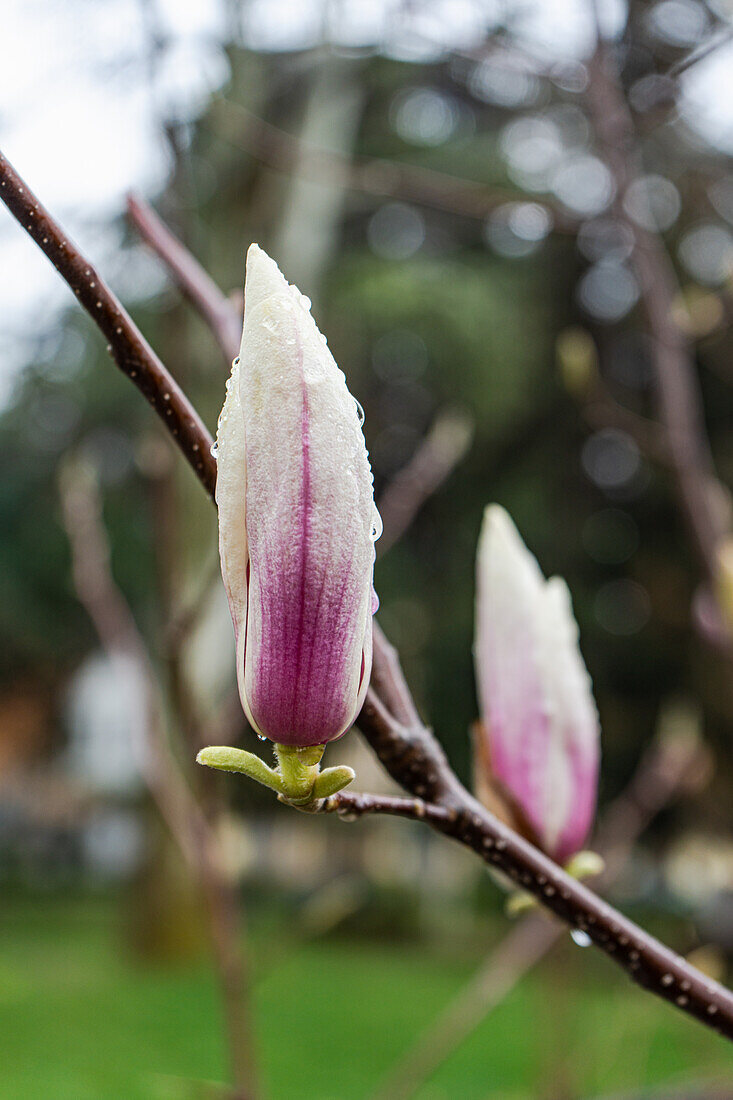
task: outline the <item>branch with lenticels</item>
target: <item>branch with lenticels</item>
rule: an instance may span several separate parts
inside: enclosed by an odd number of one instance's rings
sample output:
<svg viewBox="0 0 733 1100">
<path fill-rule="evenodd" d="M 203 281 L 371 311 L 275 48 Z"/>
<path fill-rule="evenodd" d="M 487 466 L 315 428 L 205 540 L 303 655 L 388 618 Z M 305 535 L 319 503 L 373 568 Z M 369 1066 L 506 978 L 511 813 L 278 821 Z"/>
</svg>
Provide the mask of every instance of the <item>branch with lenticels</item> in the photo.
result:
<svg viewBox="0 0 733 1100">
<path fill-rule="evenodd" d="M 567 874 L 543 854 L 488 812 L 460 783 L 435 736 L 420 720 L 395 651 L 376 627 L 372 683 L 357 724 L 391 776 L 409 793 L 410 798 L 385 798 L 369 795 L 340 794 L 325 801 L 319 809 L 351 817 L 385 813 L 424 821 L 435 830 L 473 850 L 486 864 L 497 868 L 571 928 L 585 930 L 593 943 L 611 957 L 635 982 L 726 1037 L 733 1039 L 733 994 L 705 976 Z M 215 489 L 216 465 L 210 453 L 211 438 L 192 406 L 99 275 L 58 226 L 4 157 L 0 153 L 0 197 L 49 258 L 109 340 L 114 360 L 146 395 L 211 496 Z"/>
<path fill-rule="evenodd" d="M 118 299 L 97 272 L 32 193 L 4 155 L 0 151 L 0 197 L 12 214 L 53 264 L 107 340 L 110 353 L 120 369 L 137 387 L 154 408 L 208 492 L 213 496 L 216 479 L 216 463 L 210 453 L 207 429 L 187 398 L 134 323 Z"/>
<path fill-rule="evenodd" d="M 518 920 L 493 950 L 489 952 L 466 984 L 389 1069 L 372 1100 L 409 1100 L 525 975 L 539 962 L 563 935 L 563 927 L 536 910 Z M 605 811 L 592 845 L 605 859 L 606 869 L 593 885 L 604 890 L 614 882 L 629 858 L 635 843 L 657 813 L 678 792 L 700 786 L 700 779 L 704 782 L 706 753 L 699 736 L 693 734 L 676 732 L 662 726 L 656 739 L 643 755 L 629 784 Z"/>
</svg>

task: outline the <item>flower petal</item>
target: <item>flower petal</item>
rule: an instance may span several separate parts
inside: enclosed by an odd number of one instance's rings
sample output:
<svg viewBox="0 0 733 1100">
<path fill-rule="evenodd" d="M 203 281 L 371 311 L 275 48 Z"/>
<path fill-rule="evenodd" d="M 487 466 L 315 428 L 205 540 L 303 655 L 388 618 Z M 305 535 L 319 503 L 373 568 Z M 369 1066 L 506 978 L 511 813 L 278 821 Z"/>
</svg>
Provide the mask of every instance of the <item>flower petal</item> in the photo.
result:
<svg viewBox="0 0 733 1100">
<path fill-rule="evenodd" d="M 595 803 L 599 748 L 598 722 L 588 677 L 578 647 L 578 634 L 566 586 L 558 577 L 546 582 L 533 555 L 527 550 L 508 514 L 495 504 L 486 509 L 478 551 L 475 661 L 480 707 L 492 772 L 513 798 L 546 851 L 562 862 L 581 846 L 591 825 Z"/>
<path fill-rule="evenodd" d="M 246 522 L 249 562 L 246 632 L 243 663 L 237 657 L 240 688 L 248 714 L 259 732 L 280 743 L 302 745 L 325 742 L 341 735 L 355 719 L 367 686 L 371 664 L 371 590 L 374 558 L 372 477 L 356 405 L 298 290 L 289 286 L 274 262 L 254 244 L 248 252 L 244 328 L 240 355 L 239 392 L 246 451 Z"/>
<path fill-rule="evenodd" d="M 564 862 L 583 846 L 590 829 L 595 810 L 599 761 L 599 723 L 590 680 L 579 650 L 577 625 L 573 616 L 570 594 L 564 581 L 556 576 L 546 583 L 544 600 L 542 662 L 551 723 L 550 750 L 545 788 L 544 825 L 545 844 L 559 862 Z"/>
<path fill-rule="evenodd" d="M 216 446 L 217 458 L 216 498 L 219 520 L 219 546 L 222 575 L 229 603 L 234 629 L 237 652 L 237 669 L 244 667 L 244 649 L 246 633 L 248 579 L 248 547 L 245 508 L 246 472 L 246 458 L 244 424 L 239 392 L 240 361 L 238 357 L 234 362 L 227 384 L 225 401 L 218 421 Z M 240 679 L 239 685 L 243 703 L 242 683 Z"/>
<path fill-rule="evenodd" d="M 475 652 L 476 675 L 482 721 L 487 733 L 491 770 L 515 800 L 535 832 L 542 837 L 545 774 L 549 749 L 550 723 L 542 676 L 537 659 L 536 610 L 542 599 L 544 580 L 535 560 L 523 544 L 508 514 L 500 506 L 492 505 L 485 512 L 477 559 L 477 600 Z"/>
</svg>

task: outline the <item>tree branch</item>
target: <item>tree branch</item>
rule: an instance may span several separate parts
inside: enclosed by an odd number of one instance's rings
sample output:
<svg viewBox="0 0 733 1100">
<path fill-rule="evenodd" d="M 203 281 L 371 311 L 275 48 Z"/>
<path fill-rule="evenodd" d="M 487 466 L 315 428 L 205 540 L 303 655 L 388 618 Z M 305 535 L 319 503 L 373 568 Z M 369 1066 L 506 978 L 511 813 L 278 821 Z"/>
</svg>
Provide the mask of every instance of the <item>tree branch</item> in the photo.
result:
<svg viewBox="0 0 733 1100">
<path fill-rule="evenodd" d="M 375 681 L 386 694 L 380 701 L 372 687 L 359 719 L 359 726 L 389 772 L 415 798 L 390 800 L 379 804 L 344 794 L 340 809 L 355 813 L 383 812 L 424 820 L 436 830 L 472 849 L 489 865 L 496 866 L 572 928 L 581 929 L 637 983 L 729 1038 L 733 1038 L 733 994 L 710 980 L 566 874 L 550 860 L 486 811 L 465 789 L 451 769 L 437 739 L 419 720 L 396 658 L 377 629 L 375 639 Z M 0 195 L 71 285 L 79 287 L 79 299 L 100 327 L 108 328 L 84 272 L 93 270 L 43 210 L 44 230 L 37 232 L 41 209 L 7 161 L 0 156 Z M 177 390 L 177 417 L 167 418 L 154 399 L 154 404 L 211 496 L 215 483 L 215 462 L 203 462 L 211 439 L 184 396 Z M 140 388 L 162 398 L 161 386 L 171 377 L 145 344 L 146 353 L 134 360 L 146 379 L 134 379 Z M 115 353 L 125 362 L 124 354 L 143 340 L 126 314 Z M 107 290 L 116 320 L 122 316 L 121 307 Z"/>
<path fill-rule="evenodd" d="M 452 409 L 445 409 L 439 413 L 405 465 L 398 470 L 379 498 L 378 507 L 383 523 L 383 533 L 377 545 L 377 556 L 382 556 L 401 538 L 425 503 L 445 482 L 467 453 L 473 440 L 474 428 L 472 419 L 465 413 Z"/>
<path fill-rule="evenodd" d="M 524 916 L 485 958 L 466 984 L 391 1068 L 375 1096 L 375 1100 L 407 1100 L 465 1040 L 510 991 L 547 953 L 563 934 L 564 927 L 536 912 Z M 607 809 L 593 845 L 605 857 L 606 869 L 594 885 L 605 888 L 615 881 L 630 856 L 633 845 L 662 807 L 685 785 L 704 754 L 698 738 L 661 733 L 642 758 L 629 784 Z"/>
<path fill-rule="evenodd" d="M 680 1008 L 729 1038 L 733 1038 L 733 995 L 717 983 L 704 976 L 680 956 L 676 955 L 581 884 L 567 876 L 558 866 L 491 815 L 462 788 L 448 767 L 440 778 L 447 788 L 457 787 L 461 794 L 458 807 L 418 799 L 341 793 L 326 800 L 320 810 L 351 820 L 376 813 L 423 821 L 439 832 L 470 848 L 488 864 L 507 875 L 519 888 L 528 892 L 572 928 L 584 931 L 595 945 L 605 952 L 638 984 Z"/>
<path fill-rule="evenodd" d="M 210 452 L 212 440 L 200 417 L 141 333 L 117 298 L 90 263 L 46 210 L 0 151 L 0 197 L 13 215 L 55 267 L 107 340 L 110 353 L 120 369 L 137 387 L 154 408 L 208 492 L 213 496 L 216 478 L 216 463 Z"/>
<path fill-rule="evenodd" d="M 718 572 L 717 553 L 725 528 L 722 510 L 715 498 L 720 485 L 716 478 L 705 427 L 701 393 L 688 340 L 675 319 L 674 304 L 678 288 L 673 267 L 658 235 L 640 226 L 624 209 L 623 200 L 628 187 L 639 177 L 632 119 L 609 47 L 598 32 L 597 46 L 588 68 L 587 98 L 601 153 L 614 179 L 616 216 L 629 231 L 633 245 L 631 260 L 639 282 L 641 300 L 651 341 L 651 356 L 660 419 L 666 431 L 670 463 L 676 479 L 680 501 L 705 577 L 714 590 Z"/>
<path fill-rule="evenodd" d="M 137 627 L 132 612 L 112 576 L 109 549 L 95 480 L 91 470 L 67 467 L 63 472 L 61 491 L 62 510 L 72 555 L 72 568 L 77 595 L 93 623 L 102 644 L 110 659 L 125 654 L 135 661 L 147 690 L 147 717 L 144 752 L 139 763 L 142 776 L 162 816 L 198 882 L 204 904 L 222 997 L 236 1100 L 252 1100 L 255 1094 L 254 1045 L 247 1006 L 244 958 L 240 949 L 238 906 L 234 887 L 220 866 L 220 856 L 210 824 L 186 782 L 166 736 L 158 681 L 144 640 Z"/>
<path fill-rule="evenodd" d="M 181 291 L 203 318 L 214 336 L 228 366 L 238 352 L 242 327 L 242 319 L 239 312 L 229 299 L 223 296 L 217 286 L 203 267 L 143 198 L 136 194 L 129 194 L 127 201 L 128 215 L 143 239 L 161 259 Z"/>
<path fill-rule="evenodd" d="M 347 157 L 317 146 L 309 146 L 293 135 L 265 121 L 242 105 L 222 98 L 219 102 L 222 115 L 240 123 L 228 138 L 273 170 L 289 173 L 297 166 L 300 174 L 314 182 L 330 183 L 337 179 L 348 189 L 365 194 L 415 203 L 469 218 L 484 219 L 493 209 L 505 203 L 521 201 L 522 195 L 514 190 L 467 179 L 417 165 L 379 158 Z M 578 220 L 548 197 L 544 195 L 540 201 L 552 214 L 554 229 L 561 232 L 577 232 Z"/>
</svg>

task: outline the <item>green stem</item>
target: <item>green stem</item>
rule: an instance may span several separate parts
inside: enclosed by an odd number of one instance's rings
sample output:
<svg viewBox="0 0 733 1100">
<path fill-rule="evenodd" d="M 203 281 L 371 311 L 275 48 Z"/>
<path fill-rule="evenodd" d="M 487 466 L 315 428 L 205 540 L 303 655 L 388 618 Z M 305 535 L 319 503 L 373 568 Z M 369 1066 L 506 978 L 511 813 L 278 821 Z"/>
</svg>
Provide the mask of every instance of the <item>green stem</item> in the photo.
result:
<svg viewBox="0 0 733 1100">
<path fill-rule="evenodd" d="M 313 801 L 315 784 L 319 774 L 320 764 L 325 748 L 325 744 L 302 747 L 286 745 L 275 743 L 274 748 L 279 767 L 278 769 L 283 787 L 282 797 L 295 804 L 303 804 Z"/>
<path fill-rule="evenodd" d="M 320 771 L 320 764 L 326 745 L 298 747 L 275 743 L 274 749 L 278 762 L 278 769 L 273 769 L 257 756 L 241 749 L 222 746 L 209 747 L 200 751 L 197 757 L 197 763 L 220 770 L 242 773 L 275 791 L 281 800 L 302 806 L 330 796 L 348 785 L 355 777 L 353 770 L 345 766 L 337 766 Z"/>
</svg>

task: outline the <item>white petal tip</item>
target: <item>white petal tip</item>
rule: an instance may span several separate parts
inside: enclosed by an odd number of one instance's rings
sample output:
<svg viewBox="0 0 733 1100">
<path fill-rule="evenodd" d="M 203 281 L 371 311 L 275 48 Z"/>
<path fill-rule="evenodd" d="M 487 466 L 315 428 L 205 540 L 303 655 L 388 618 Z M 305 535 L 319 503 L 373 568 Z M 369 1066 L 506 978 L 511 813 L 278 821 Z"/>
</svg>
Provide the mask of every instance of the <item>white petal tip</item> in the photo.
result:
<svg viewBox="0 0 733 1100">
<path fill-rule="evenodd" d="M 497 537 L 519 538 L 518 531 L 508 512 L 500 504 L 488 504 L 484 511 L 484 524 L 487 534 Z"/>
<path fill-rule="evenodd" d="M 536 560 L 526 546 L 517 528 L 508 512 L 499 504 L 488 504 L 485 509 L 479 545 L 479 560 L 488 563 L 498 564 L 502 570 L 510 569 L 514 572 L 519 569 L 530 571 L 535 583 L 543 579 Z"/>
<path fill-rule="evenodd" d="M 278 294 L 288 293 L 288 283 L 275 261 L 254 242 L 248 249 L 246 264 L 245 301 L 246 305 L 250 310 L 259 303 L 272 296 Z"/>
</svg>

